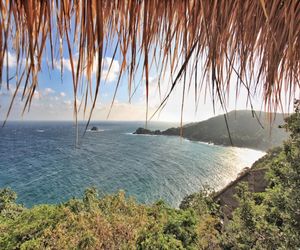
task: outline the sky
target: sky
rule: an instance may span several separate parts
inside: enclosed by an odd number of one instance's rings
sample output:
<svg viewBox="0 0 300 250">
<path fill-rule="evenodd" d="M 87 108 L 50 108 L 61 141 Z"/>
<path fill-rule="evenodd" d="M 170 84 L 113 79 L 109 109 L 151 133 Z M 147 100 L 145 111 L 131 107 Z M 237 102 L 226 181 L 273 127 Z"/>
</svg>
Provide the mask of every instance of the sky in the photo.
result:
<svg viewBox="0 0 300 250">
<path fill-rule="evenodd" d="M 46 53 L 42 60 L 42 68 L 38 78 L 39 85 L 36 91 L 29 112 L 27 109 L 23 116 L 22 113 L 24 103 L 21 99 L 22 87 L 19 91 L 8 120 L 73 120 L 73 103 L 74 99 L 70 61 L 68 59 L 66 46 L 64 44 L 63 65 L 63 73 L 61 78 L 61 73 L 59 55 L 56 58 L 54 70 L 49 66 L 50 56 Z M 118 78 L 121 62 L 118 53 L 112 63 L 112 68 L 108 74 L 108 68 L 112 60 L 113 49 L 108 49 L 104 59 L 103 78 L 108 78 L 106 82 L 102 81 L 100 87 L 100 93 L 97 99 L 96 107 L 91 120 L 145 121 L 146 117 L 146 105 L 145 80 L 141 68 L 136 72 L 136 79 L 142 79 L 129 103 L 128 76 L 125 74 L 122 78 L 117 93 L 116 98 L 109 117 L 108 114 Z M 212 100 L 208 92 L 206 95 L 204 90 L 200 93 L 197 108 L 195 104 L 194 90 L 186 88 L 183 117 L 184 122 L 192 122 L 204 120 L 213 116 L 224 113 L 224 111 L 219 104 L 216 104 L 214 112 Z M 179 83 L 171 95 L 164 109 L 152 118 L 153 121 L 161 121 L 180 122 L 181 114 L 181 110 L 182 90 L 183 84 Z M 150 81 L 149 92 L 149 117 L 155 112 L 162 100 L 159 94 L 158 83 L 158 72 L 152 67 L 149 77 Z M 10 81 L 9 90 L 5 87 L 7 82 L 2 82 L 2 86 L 0 92 L 0 120 L 4 120 L 13 94 L 16 87 L 14 78 Z M 249 109 L 249 103 L 247 103 L 247 93 L 245 89 L 240 91 L 239 97 L 237 102 L 235 96 L 235 88 L 233 84 L 228 96 L 227 111 L 238 109 Z M 10 76 L 13 76 L 16 69 L 16 55 L 12 48 L 8 54 L 8 64 Z M 170 90 L 170 71 L 166 70 L 165 76 L 161 82 L 161 92 L 163 96 Z M 261 96 L 252 96 L 252 102 L 255 110 L 262 110 L 262 100 Z M 84 91 L 82 89 L 77 97 L 77 100 L 80 105 Z M 88 116 L 83 114 L 83 112 L 79 112 L 79 120 L 86 120 Z M 94 69 L 92 81 L 95 81 L 95 71 Z M 74 54 L 75 62 L 77 53 L 75 49 Z M 56 49 L 56 54 L 59 54 Z"/>
</svg>

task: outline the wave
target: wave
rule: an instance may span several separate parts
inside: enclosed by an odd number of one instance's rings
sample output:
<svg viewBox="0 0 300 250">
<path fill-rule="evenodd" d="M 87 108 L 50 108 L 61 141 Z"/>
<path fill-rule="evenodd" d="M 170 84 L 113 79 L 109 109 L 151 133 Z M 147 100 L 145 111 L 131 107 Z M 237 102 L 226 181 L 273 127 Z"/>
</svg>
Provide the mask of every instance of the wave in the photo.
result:
<svg viewBox="0 0 300 250">
<path fill-rule="evenodd" d="M 90 132 L 95 133 L 99 132 L 103 132 L 106 130 L 102 129 L 94 130 L 89 129 L 87 130 L 86 131 L 86 132 Z"/>
<path fill-rule="evenodd" d="M 198 142 L 198 143 L 212 146 L 221 146 L 216 144 L 215 144 L 212 142 L 196 141 Z"/>
</svg>

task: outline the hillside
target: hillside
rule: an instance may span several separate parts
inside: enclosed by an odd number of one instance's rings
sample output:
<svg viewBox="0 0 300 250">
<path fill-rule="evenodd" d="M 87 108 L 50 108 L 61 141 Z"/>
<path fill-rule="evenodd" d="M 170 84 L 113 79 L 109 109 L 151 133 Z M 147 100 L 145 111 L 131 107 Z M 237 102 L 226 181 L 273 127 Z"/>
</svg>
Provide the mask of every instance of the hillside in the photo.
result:
<svg viewBox="0 0 300 250">
<path fill-rule="evenodd" d="M 271 148 L 276 147 L 282 144 L 283 140 L 287 139 L 288 135 L 283 129 L 279 129 L 278 126 L 284 124 L 283 114 L 276 113 L 256 112 L 260 122 L 259 124 L 258 119 L 252 116 L 252 112 L 243 110 L 244 111 L 235 111 L 229 112 L 227 117 L 228 121 L 229 129 L 232 140 L 234 146 L 251 148 L 265 151 Z M 200 141 L 222 145 L 231 145 L 228 132 L 226 126 L 224 115 L 220 115 L 204 121 L 188 124 L 183 127 L 183 137 L 191 140 Z M 180 127 L 177 128 L 170 128 L 164 131 L 152 131 L 140 128 L 135 131 L 135 134 L 175 135 L 180 136 Z"/>
<path fill-rule="evenodd" d="M 256 193 L 264 192 L 269 185 L 268 180 L 268 174 L 272 168 L 275 162 L 284 162 L 284 152 L 282 147 L 277 147 L 268 151 L 266 155 L 254 162 L 251 168 L 247 168 L 242 171 L 237 178 L 221 190 L 214 194 L 214 200 L 220 204 L 223 213 L 226 218 L 231 218 L 233 211 L 237 208 L 239 204 L 236 198 L 237 192 L 239 185 L 244 182 L 248 184 L 249 191 Z"/>
</svg>

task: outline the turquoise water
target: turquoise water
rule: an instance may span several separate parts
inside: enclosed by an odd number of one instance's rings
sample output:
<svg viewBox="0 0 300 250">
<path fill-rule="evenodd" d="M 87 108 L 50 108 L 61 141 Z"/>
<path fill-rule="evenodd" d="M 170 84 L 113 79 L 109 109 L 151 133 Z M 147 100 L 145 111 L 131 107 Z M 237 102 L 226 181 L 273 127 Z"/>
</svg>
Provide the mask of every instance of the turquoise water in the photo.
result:
<svg viewBox="0 0 300 250">
<path fill-rule="evenodd" d="M 216 189 L 221 188 L 236 177 L 239 171 L 245 167 L 249 167 L 257 159 L 262 156 L 263 152 L 247 149 L 209 145 L 198 142 L 193 142 L 177 137 L 132 135 L 131 133 L 144 123 L 128 122 L 102 122 L 90 124 L 97 126 L 100 130 L 96 132 L 88 131 L 85 136 L 80 138 L 80 148 L 74 148 L 74 128 L 72 122 L 12 122 L 0 130 L 0 187 L 10 187 L 18 193 L 18 201 L 28 206 L 43 203 L 57 203 L 62 202 L 72 197 L 80 197 L 86 187 L 94 186 L 106 194 L 122 189 L 130 196 L 134 196 L 139 202 L 151 203 L 158 199 L 163 199 L 171 205 L 177 207 L 185 195 L 198 191 L 202 186 L 207 184 Z M 149 128 L 158 129 L 165 129 L 173 124 L 157 123 L 152 123 Z M 83 123 L 79 129 L 83 131 Z"/>
</svg>

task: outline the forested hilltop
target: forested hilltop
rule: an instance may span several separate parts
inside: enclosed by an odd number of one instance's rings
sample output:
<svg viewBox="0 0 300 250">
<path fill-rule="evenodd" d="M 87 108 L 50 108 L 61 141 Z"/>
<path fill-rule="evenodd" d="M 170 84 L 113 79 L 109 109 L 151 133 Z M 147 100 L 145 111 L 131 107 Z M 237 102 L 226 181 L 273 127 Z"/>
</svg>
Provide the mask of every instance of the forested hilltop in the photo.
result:
<svg viewBox="0 0 300 250">
<path fill-rule="evenodd" d="M 231 138 L 234 146 L 251 148 L 264 151 L 282 144 L 283 140 L 287 139 L 288 135 L 285 130 L 277 128 L 284 123 L 283 114 L 277 113 L 256 112 L 257 117 L 253 116 L 252 111 L 240 110 L 238 111 L 233 111 L 229 112 L 227 117 L 229 128 Z M 204 121 L 195 123 L 190 123 L 182 127 L 182 136 L 190 140 L 200 141 L 222 145 L 231 145 L 225 120 L 223 114 Z M 181 128 L 170 128 L 164 131 L 152 131 L 142 128 L 138 128 L 135 132 L 135 134 L 175 135 L 179 137 Z"/>
<path fill-rule="evenodd" d="M 290 133 L 289 139 L 283 144 L 281 148 L 271 152 L 255 164 L 255 168 L 268 168 L 265 178 L 268 183 L 267 188 L 262 192 L 253 193 L 247 183 L 240 183 L 236 189 L 236 198 L 238 202 L 238 206 L 232 213 L 229 220 L 225 220 L 223 212 L 225 204 L 220 205 L 214 193 L 207 190 L 186 197 L 182 202 L 179 209 L 171 208 L 161 200 L 152 205 L 139 204 L 131 198 L 127 198 L 123 192 L 111 195 L 99 195 L 94 188 L 87 189 L 82 199 L 72 199 L 65 203 L 58 205 L 38 205 L 29 209 L 16 203 L 16 194 L 9 189 L 0 189 L 0 249 L 293 249 L 299 249 L 300 245 L 300 143 L 300 114 L 297 108 L 295 113 L 286 119 L 285 127 Z"/>
</svg>

